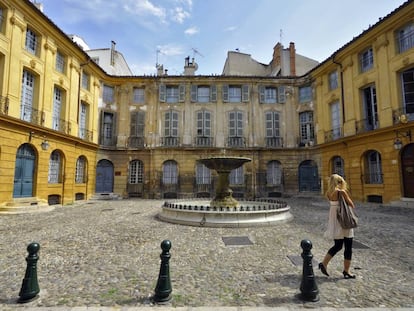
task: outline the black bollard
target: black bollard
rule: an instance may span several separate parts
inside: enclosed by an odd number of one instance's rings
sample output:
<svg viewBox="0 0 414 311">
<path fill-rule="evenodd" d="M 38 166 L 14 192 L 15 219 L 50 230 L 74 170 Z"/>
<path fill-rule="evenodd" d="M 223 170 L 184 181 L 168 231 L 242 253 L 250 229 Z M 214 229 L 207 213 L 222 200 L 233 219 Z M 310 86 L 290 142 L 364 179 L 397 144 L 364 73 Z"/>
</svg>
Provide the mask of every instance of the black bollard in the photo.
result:
<svg viewBox="0 0 414 311">
<path fill-rule="evenodd" d="M 302 280 L 300 288 L 301 294 L 301 298 L 302 300 L 314 302 L 319 301 L 319 293 L 315 278 L 313 271 L 312 263 L 313 255 L 311 254 L 312 244 L 310 240 L 301 240 L 301 246 L 303 250 L 301 255 L 303 259 L 303 271 Z"/>
<path fill-rule="evenodd" d="M 155 293 L 153 298 L 154 302 L 159 303 L 168 303 L 171 299 L 171 294 L 172 290 L 169 271 L 169 261 L 171 256 L 169 252 L 172 243 L 168 240 L 163 240 L 161 246 L 162 252 L 160 256 L 161 260 L 159 276 L 155 290 Z"/>
<path fill-rule="evenodd" d="M 27 258 L 26 257 L 27 266 L 24 279 L 23 279 L 18 301 L 20 303 L 24 303 L 29 302 L 37 297 L 37 296 L 40 291 L 37 278 L 37 262 L 39 258 L 37 254 L 41 246 L 35 242 L 28 245 L 27 250 L 29 254 Z"/>
</svg>

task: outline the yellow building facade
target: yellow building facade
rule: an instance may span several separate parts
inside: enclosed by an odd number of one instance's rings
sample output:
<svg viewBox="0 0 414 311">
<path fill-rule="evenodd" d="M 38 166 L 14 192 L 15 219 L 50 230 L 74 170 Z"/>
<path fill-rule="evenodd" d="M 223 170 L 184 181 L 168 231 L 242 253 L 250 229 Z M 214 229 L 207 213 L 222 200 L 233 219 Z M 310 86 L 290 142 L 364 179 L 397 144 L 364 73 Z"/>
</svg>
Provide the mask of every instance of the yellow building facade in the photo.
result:
<svg viewBox="0 0 414 311">
<path fill-rule="evenodd" d="M 327 177 L 336 171 L 348 180 L 353 195 L 358 201 L 387 202 L 414 198 L 414 145 L 412 141 L 414 110 L 414 3 L 409 1 L 337 51 L 329 58 L 302 76 L 232 76 L 226 75 L 204 76 L 194 75 L 193 63 L 185 59 L 185 70 L 191 73 L 173 77 L 161 71 L 157 76 L 109 76 L 81 49 L 29 1 L 0 0 L 0 88 L 1 92 L 0 111 L 0 208 L 23 203 L 70 204 L 78 200 L 119 197 L 165 198 L 210 197 L 214 195 L 215 174 L 197 162 L 201 157 L 232 155 L 252 158 L 251 162 L 230 174 L 230 182 L 235 196 L 247 199 L 323 193 Z M 295 73 L 294 49 L 291 47 L 290 70 Z"/>
</svg>

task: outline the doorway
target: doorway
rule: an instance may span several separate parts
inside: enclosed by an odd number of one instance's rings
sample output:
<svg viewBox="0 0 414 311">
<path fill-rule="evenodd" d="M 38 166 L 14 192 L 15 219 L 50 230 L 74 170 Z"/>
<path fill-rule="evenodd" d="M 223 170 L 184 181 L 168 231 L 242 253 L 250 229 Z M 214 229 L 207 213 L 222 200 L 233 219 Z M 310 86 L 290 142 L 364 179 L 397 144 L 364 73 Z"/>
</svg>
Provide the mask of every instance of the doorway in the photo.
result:
<svg viewBox="0 0 414 311">
<path fill-rule="evenodd" d="M 36 156 L 32 147 L 28 144 L 23 144 L 25 145 L 20 146 L 17 152 L 16 157 L 15 168 L 14 181 L 13 196 L 14 198 L 31 197 L 33 196 L 34 173 L 35 169 Z"/>
</svg>

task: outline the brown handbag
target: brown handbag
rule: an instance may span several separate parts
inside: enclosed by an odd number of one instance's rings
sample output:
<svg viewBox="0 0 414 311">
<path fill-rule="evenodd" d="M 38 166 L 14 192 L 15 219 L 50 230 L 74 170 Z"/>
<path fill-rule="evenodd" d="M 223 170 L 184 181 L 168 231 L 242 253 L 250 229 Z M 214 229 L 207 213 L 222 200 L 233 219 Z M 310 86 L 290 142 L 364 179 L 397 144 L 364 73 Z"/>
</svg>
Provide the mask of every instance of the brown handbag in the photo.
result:
<svg viewBox="0 0 414 311">
<path fill-rule="evenodd" d="M 342 192 L 338 192 L 338 196 L 339 206 L 337 210 L 337 217 L 338 221 L 343 229 L 347 229 L 356 228 L 358 224 L 358 217 L 355 212 L 354 212 L 352 207 L 350 207 L 341 193 Z"/>
</svg>

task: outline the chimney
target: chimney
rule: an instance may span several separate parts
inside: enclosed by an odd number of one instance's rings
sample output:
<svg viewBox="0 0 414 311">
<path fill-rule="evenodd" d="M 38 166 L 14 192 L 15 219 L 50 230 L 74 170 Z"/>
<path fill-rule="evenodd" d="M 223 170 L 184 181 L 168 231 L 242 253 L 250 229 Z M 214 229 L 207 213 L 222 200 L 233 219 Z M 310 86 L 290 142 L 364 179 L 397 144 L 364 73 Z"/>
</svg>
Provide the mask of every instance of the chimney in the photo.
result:
<svg viewBox="0 0 414 311">
<path fill-rule="evenodd" d="M 296 76 L 296 55 L 295 44 L 292 42 L 291 41 L 289 46 L 290 60 L 290 75 L 292 76 Z"/>
<path fill-rule="evenodd" d="M 186 57 L 185 59 L 184 74 L 184 75 L 189 76 L 193 76 L 195 75 L 195 71 L 198 69 L 198 65 L 195 62 L 194 58 L 193 57 L 191 62 L 189 61 L 190 57 Z"/>
<path fill-rule="evenodd" d="M 163 65 L 159 65 L 158 63 L 156 67 L 157 71 L 157 76 L 162 76 L 164 71 Z"/>
</svg>

